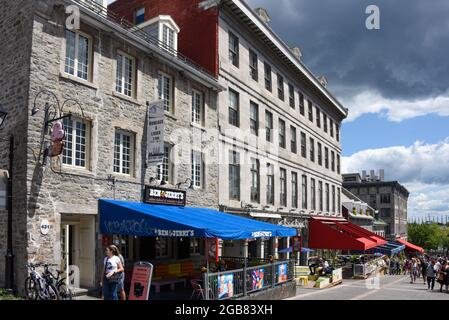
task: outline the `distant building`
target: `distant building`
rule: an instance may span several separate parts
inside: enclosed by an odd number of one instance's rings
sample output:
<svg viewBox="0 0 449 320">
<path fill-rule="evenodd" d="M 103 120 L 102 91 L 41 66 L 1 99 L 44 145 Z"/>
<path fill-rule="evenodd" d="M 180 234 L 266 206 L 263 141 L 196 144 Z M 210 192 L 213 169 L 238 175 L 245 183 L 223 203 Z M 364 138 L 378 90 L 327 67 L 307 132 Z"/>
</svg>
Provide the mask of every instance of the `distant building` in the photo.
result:
<svg viewBox="0 0 449 320">
<path fill-rule="evenodd" d="M 371 170 L 369 176 L 364 170 L 361 176 L 359 173 L 343 174 L 343 187 L 375 209 L 378 213 L 376 217 L 386 222 L 386 237 L 390 239 L 394 239 L 398 237 L 407 238 L 407 204 L 409 193 L 407 189 L 397 181 L 384 181 L 384 170 L 380 170 L 377 176 L 374 170 Z"/>
</svg>

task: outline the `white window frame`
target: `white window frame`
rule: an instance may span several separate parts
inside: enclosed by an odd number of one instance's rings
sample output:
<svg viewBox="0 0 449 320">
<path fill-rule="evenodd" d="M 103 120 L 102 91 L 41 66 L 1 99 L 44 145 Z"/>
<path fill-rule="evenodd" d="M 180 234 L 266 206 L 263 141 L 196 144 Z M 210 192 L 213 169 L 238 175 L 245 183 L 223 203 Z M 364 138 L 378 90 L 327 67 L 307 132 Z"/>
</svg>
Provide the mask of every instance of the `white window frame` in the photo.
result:
<svg viewBox="0 0 449 320">
<path fill-rule="evenodd" d="M 69 135 L 68 129 L 64 125 L 64 130 L 66 130 L 66 137 L 64 140 L 64 150 L 61 156 L 61 160 L 62 166 L 71 168 L 84 169 L 89 170 L 90 164 L 91 140 L 91 125 L 89 121 L 78 118 L 72 116 L 70 120 L 67 117 L 67 121 L 72 121 L 71 140 L 72 147 L 70 156 L 72 160 L 72 164 L 64 163 L 64 154 L 70 150 L 67 148 Z M 86 125 L 85 134 L 85 143 L 84 145 L 85 149 L 84 153 L 86 158 L 84 159 L 85 165 L 83 166 L 76 165 L 76 124 L 78 123 Z"/>
<path fill-rule="evenodd" d="M 114 136 L 114 149 L 113 166 L 113 170 L 114 174 L 117 174 L 129 176 L 133 176 L 134 168 L 134 154 L 135 150 L 134 145 L 134 135 L 133 133 L 118 129 L 116 129 Z M 123 167 L 124 155 L 123 150 L 124 152 L 124 136 L 129 137 L 129 142 L 130 146 L 129 149 L 129 173 L 124 172 L 125 168 Z M 118 134 L 120 137 L 120 144 L 117 146 L 120 148 L 119 153 L 119 159 L 116 158 L 117 136 Z M 117 160 L 119 160 L 119 170 L 117 173 L 115 162 Z"/>
<path fill-rule="evenodd" d="M 170 52 L 176 52 L 178 47 L 177 40 L 177 32 L 170 24 L 166 23 L 160 23 L 160 40 L 163 45 L 164 49 Z M 170 35 L 172 35 L 174 39 L 170 39 Z M 174 41 L 171 45 L 170 40 Z M 167 30 L 167 33 L 164 32 Z"/>
<path fill-rule="evenodd" d="M 172 161 L 171 157 L 173 148 L 172 144 L 166 143 L 164 145 L 164 157 L 163 164 L 158 165 L 157 168 L 157 179 L 160 181 L 164 180 L 166 182 L 170 183 L 172 180 L 172 172 L 173 170 L 172 165 Z M 167 174 L 166 179 L 165 179 L 163 171 L 164 170 L 164 166 L 166 166 Z"/>
<path fill-rule="evenodd" d="M 192 183 L 194 188 L 198 188 L 199 189 L 203 188 L 204 182 L 203 183 L 204 173 L 204 162 L 203 160 L 204 156 L 202 152 L 194 150 L 192 150 L 191 153 L 191 177 Z M 198 171 L 198 167 L 199 165 L 199 169 Z"/>
<path fill-rule="evenodd" d="M 70 76 L 74 77 L 83 81 L 92 82 L 93 58 L 93 38 L 89 35 L 79 30 L 71 30 L 65 29 L 65 44 L 64 67 L 64 73 Z M 87 48 L 88 52 L 87 79 L 78 76 L 78 61 L 79 39 L 80 35 L 88 40 Z M 66 62 L 68 53 L 67 38 L 67 33 L 72 31 L 75 35 L 75 42 L 74 47 L 75 45 L 74 59 L 73 74 L 66 71 L 67 64 Z"/>
<path fill-rule="evenodd" d="M 135 97 L 136 87 L 136 59 L 132 56 L 120 51 L 117 52 L 116 67 L 116 73 L 115 92 L 133 98 Z M 131 62 L 132 73 L 131 78 L 131 87 L 130 94 L 126 94 L 125 91 L 125 81 L 126 77 L 125 74 L 126 74 L 125 63 L 126 59 L 130 60 Z M 118 80 L 119 82 L 118 73 L 118 65 L 119 67 L 118 60 L 121 59 L 121 68 L 122 66 L 121 75 L 121 90 L 117 90 L 118 88 Z"/>
<path fill-rule="evenodd" d="M 163 100 L 164 100 L 164 110 L 169 113 L 174 114 L 174 107 L 173 109 L 174 103 L 174 86 L 173 77 L 163 72 L 159 71 L 158 74 L 157 88 L 156 88 L 158 99 Z M 165 89 L 167 78 L 169 81 L 168 96 L 166 96 L 166 93 L 160 88 L 161 82 L 161 78 L 162 80 L 162 85 Z"/>
<path fill-rule="evenodd" d="M 197 124 L 201 126 L 204 125 L 204 94 L 196 89 L 192 89 L 192 115 L 191 122 Z"/>
</svg>

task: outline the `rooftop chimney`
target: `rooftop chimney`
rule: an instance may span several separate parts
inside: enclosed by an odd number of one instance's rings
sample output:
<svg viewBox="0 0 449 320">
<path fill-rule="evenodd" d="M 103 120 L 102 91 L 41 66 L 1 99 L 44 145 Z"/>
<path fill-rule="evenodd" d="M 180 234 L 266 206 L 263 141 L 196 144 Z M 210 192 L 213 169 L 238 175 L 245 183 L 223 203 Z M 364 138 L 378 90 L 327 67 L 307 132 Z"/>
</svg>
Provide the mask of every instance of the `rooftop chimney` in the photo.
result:
<svg viewBox="0 0 449 320">
<path fill-rule="evenodd" d="M 323 75 L 318 77 L 317 78 L 321 84 L 325 87 L 327 87 L 328 82 L 327 78 Z"/>
<path fill-rule="evenodd" d="M 292 48 L 291 49 L 291 50 L 295 57 L 299 60 L 301 60 L 302 56 L 302 53 L 299 47 L 294 47 Z"/>
<path fill-rule="evenodd" d="M 256 8 L 255 11 L 257 14 L 261 19 L 264 23 L 268 24 L 271 20 L 270 16 L 268 14 L 267 10 L 263 8 Z"/>
</svg>

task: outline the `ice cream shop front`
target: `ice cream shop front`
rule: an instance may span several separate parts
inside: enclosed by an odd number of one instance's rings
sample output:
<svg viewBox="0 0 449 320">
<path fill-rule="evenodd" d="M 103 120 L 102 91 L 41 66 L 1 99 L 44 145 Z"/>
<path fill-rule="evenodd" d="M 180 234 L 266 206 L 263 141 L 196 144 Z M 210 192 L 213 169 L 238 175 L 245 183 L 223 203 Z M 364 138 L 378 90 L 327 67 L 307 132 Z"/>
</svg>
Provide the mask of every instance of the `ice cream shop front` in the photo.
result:
<svg viewBox="0 0 449 320">
<path fill-rule="evenodd" d="M 145 191 L 144 203 L 99 199 L 100 232 L 103 236 L 103 244 L 114 243 L 119 247 L 125 259 L 125 289 L 129 288 L 134 263 L 140 261 L 150 262 L 154 267 L 151 283 L 150 298 L 162 291 L 182 291 L 192 298 L 207 299 L 232 299 L 243 298 L 256 294 L 267 294 L 271 291 L 285 291 L 286 286 L 293 284 L 294 261 L 286 260 L 271 260 L 267 259 L 249 260 L 243 257 L 221 258 L 221 244 L 223 240 L 236 240 L 296 236 L 298 230 L 221 212 L 213 209 L 190 207 L 185 206 L 185 191 L 165 189 L 158 187 L 147 187 Z"/>
</svg>

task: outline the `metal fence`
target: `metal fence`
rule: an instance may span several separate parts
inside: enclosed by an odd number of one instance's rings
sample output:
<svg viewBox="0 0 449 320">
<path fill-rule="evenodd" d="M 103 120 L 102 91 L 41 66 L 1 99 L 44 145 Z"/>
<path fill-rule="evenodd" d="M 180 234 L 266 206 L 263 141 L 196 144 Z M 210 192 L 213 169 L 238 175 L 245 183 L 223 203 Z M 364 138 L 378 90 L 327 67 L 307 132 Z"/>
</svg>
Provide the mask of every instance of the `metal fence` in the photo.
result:
<svg viewBox="0 0 449 320">
<path fill-rule="evenodd" d="M 194 68 L 211 78 L 216 79 L 215 75 L 192 60 L 183 55 L 158 39 L 150 35 L 150 34 L 129 22 L 129 21 L 104 7 L 100 4 L 93 0 L 71 0 L 72 3 L 89 10 L 104 19 L 106 19 L 127 32 L 131 33 L 152 46 L 154 50 L 162 54 L 168 54 L 173 57 Z"/>
<path fill-rule="evenodd" d="M 294 260 L 285 260 L 266 264 L 248 267 L 245 264 L 243 268 L 221 272 L 204 274 L 204 291 L 206 300 L 223 300 L 240 298 L 259 291 L 268 290 L 277 286 L 294 280 L 294 268 L 295 264 Z"/>
</svg>

